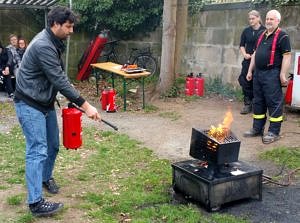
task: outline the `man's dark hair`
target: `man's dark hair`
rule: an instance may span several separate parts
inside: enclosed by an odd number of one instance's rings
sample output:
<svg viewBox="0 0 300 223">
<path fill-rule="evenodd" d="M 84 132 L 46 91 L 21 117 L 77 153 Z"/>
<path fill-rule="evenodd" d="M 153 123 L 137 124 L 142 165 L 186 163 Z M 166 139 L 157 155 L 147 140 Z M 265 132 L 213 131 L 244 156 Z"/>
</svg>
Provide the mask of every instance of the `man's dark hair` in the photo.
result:
<svg viewBox="0 0 300 223">
<path fill-rule="evenodd" d="M 61 25 L 68 21 L 71 23 L 75 23 L 77 19 L 76 16 L 69 8 L 61 6 L 57 6 L 50 10 L 50 11 L 48 14 L 48 24 L 51 28 L 53 26 L 55 22 Z"/>
</svg>

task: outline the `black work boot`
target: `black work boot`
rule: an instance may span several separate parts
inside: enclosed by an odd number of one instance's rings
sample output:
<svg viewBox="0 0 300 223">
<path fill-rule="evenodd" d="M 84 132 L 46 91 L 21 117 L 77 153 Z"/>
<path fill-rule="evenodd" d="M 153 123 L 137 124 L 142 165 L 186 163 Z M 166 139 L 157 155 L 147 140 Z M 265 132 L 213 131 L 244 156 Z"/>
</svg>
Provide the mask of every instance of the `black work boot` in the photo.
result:
<svg viewBox="0 0 300 223">
<path fill-rule="evenodd" d="M 240 114 L 244 114 L 242 115 L 247 114 L 248 114 L 252 112 L 252 105 L 250 104 L 246 105 L 244 105 L 244 106 L 240 112 Z"/>
<path fill-rule="evenodd" d="M 250 130 L 245 132 L 243 135 L 245 137 L 252 137 L 263 136 L 263 132 L 265 131 L 261 130 L 260 131 L 253 128 L 251 129 Z"/>
<path fill-rule="evenodd" d="M 49 193 L 53 194 L 57 194 L 59 192 L 59 188 L 54 179 L 55 178 L 50 178 L 48 181 L 44 182 L 43 181 L 43 186 Z"/>
<path fill-rule="evenodd" d="M 56 213 L 62 209 L 63 207 L 63 203 L 56 203 L 47 201 L 44 199 L 39 200 L 41 201 L 29 205 L 29 208 L 32 214 L 33 215 L 37 217 L 47 217 L 52 215 Z"/>
<path fill-rule="evenodd" d="M 240 114 L 247 114 L 252 112 L 252 99 L 248 96 L 244 96 L 244 106 L 240 112 Z"/>
</svg>

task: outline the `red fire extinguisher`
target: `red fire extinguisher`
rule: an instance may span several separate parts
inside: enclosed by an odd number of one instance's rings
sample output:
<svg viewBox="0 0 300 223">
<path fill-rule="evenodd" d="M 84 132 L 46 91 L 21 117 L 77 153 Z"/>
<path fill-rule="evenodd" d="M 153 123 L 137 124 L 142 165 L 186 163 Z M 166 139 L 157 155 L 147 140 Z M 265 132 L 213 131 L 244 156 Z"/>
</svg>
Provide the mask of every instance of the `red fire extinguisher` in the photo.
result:
<svg viewBox="0 0 300 223">
<path fill-rule="evenodd" d="M 104 89 L 101 94 L 100 102 L 101 104 L 102 110 L 105 110 L 106 111 L 107 106 L 108 102 L 107 104 L 108 98 L 108 90 L 106 89 Z"/>
<path fill-rule="evenodd" d="M 116 103 L 116 91 L 114 89 L 110 88 L 106 89 L 104 89 L 101 94 L 101 98 L 100 98 L 102 110 L 105 110 L 107 112 L 116 112 L 117 108 Z"/>
<path fill-rule="evenodd" d="M 116 112 L 117 108 L 115 100 L 116 100 L 116 92 L 115 90 L 111 88 L 112 89 L 108 89 L 107 102 L 106 111 L 109 112 Z"/>
<path fill-rule="evenodd" d="M 62 111 L 62 115 L 63 135 L 63 144 L 65 148 L 70 149 L 75 149 L 79 148 L 82 144 L 82 133 L 81 120 L 82 112 L 77 109 L 69 104 L 67 108 L 63 108 Z"/>
<path fill-rule="evenodd" d="M 289 105 L 291 105 L 292 99 L 293 83 L 293 75 L 291 74 L 289 78 L 289 79 L 286 92 L 285 97 L 285 103 Z"/>
<path fill-rule="evenodd" d="M 194 94 L 195 83 L 195 79 L 193 75 L 193 73 L 191 73 L 186 77 L 185 90 L 185 95 L 190 96 Z"/>
<path fill-rule="evenodd" d="M 199 96 L 203 96 L 204 94 L 204 78 L 202 77 L 202 73 L 200 73 L 196 76 L 195 81 L 195 95 Z"/>
</svg>

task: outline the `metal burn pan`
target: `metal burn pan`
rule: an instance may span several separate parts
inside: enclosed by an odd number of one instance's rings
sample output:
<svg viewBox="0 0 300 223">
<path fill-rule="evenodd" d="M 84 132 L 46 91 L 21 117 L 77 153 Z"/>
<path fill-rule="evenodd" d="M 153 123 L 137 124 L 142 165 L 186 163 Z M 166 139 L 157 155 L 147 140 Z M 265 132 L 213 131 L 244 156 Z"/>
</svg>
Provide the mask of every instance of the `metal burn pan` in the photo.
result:
<svg viewBox="0 0 300 223">
<path fill-rule="evenodd" d="M 208 135 L 209 130 L 201 130 L 193 128 L 192 133 L 190 147 L 190 156 L 197 159 L 201 160 L 205 160 L 211 164 L 221 165 L 222 164 L 234 162 L 238 161 L 239 151 L 241 142 L 237 138 L 230 130 L 227 135 L 223 142 L 219 142 L 213 138 Z"/>
</svg>

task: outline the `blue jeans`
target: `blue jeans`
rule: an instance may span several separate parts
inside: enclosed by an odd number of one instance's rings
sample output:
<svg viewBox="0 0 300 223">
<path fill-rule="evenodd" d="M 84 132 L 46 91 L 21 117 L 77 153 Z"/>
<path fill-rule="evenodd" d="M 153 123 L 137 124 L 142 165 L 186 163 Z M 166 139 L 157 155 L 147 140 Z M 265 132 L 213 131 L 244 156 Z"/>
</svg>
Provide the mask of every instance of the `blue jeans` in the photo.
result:
<svg viewBox="0 0 300 223">
<path fill-rule="evenodd" d="M 16 113 L 23 131 L 23 133 L 26 139 L 26 166 L 25 164 L 26 181 L 28 193 L 28 205 L 39 201 L 43 197 L 42 188 L 42 182 L 49 180 L 52 176 L 56 157 L 59 150 L 59 130 L 57 122 L 57 118 L 55 110 L 50 110 L 45 114 L 21 101 L 15 103 Z"/>
</svg>

